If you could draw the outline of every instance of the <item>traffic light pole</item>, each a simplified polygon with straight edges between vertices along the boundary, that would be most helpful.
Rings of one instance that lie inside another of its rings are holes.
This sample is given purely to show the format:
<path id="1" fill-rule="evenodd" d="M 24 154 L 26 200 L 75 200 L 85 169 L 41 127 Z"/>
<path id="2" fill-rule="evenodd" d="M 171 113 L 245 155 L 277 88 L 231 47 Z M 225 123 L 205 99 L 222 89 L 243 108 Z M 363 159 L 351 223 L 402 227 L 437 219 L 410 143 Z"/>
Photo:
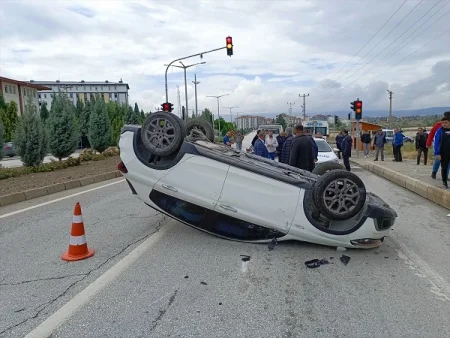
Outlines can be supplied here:
<path id="1" fill-rule="evenodd" d="M 166 102 L 170 102 L 168 100 L 168 92 L 167 75 L 169 67 L 174 63 L 178 61 L 180 61 L 193 57 L 197 56 L 201 56 L 204 54 L 205 54 L 221 50 L 228 48 L 225 46 L 226 47 L 222 47 L 207 51 L 195 54 L 180 58 L 174 60 L 170 62 L 166 68 L 165 73 L 165 88 Z"/>
<path id="2" fill-rule="evenodd" d="M 356 120 L 356 154 L 357 158 L 359 158 L 359 154 L 360 140 L 360 127 L 359 120 Z"/>

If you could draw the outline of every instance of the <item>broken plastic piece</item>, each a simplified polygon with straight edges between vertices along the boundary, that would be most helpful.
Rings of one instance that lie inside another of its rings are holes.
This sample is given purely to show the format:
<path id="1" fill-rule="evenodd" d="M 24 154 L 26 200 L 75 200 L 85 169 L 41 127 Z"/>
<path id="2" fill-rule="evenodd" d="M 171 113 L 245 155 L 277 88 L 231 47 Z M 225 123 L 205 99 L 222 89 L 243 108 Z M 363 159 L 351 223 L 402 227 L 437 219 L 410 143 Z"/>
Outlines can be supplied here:
<path id="1" fill-rule="evenodd" d="M 275 245 L 279 244 L 278 243 L 276 238 L 273 238 L 271 242 L 270 242 L 268 246 L 269 250 L 270 251 L 274 249 Z"/>
<path id="2" fill-rule="evenodd" d="M 189 278 L 187 274 L 184 278 L 186 279 Z"/>
<path id="3" fill-rule="evenodd" d="M 340 246 L 336 248 L 336 251 L 340 252 L 344 252 L 348 250 L 344 247 L 340 247 Z"/>
<path id="4" fill-rule="evenodd" d="M 305 265 L 309 268 L 316 268 L 320 266 L 321 265 L 329 264 L 329 263 L 325 258 L 320 260 L 319 259 L 315 259 L 308 261 L 305 262 Z"/>
<path id="5" fill-rule="evenodd" d="M 202 281 L 201 284 L 203 285 L 207 285 L 207 283 Z"/>
<path id="6" fill-rule="evenodd" d="M 346 266 L 349 262 L 351 258 L 351 257 L 344 255 L 343 254 L 340 258 L 340 261 Z"/>
<path id="7" fill-rule="evenodd" d="M 244 262 L 246 262 L 250 261 L 251 256 L 245 255 L 239 255 L 243 258 L 240 259 Z"/>

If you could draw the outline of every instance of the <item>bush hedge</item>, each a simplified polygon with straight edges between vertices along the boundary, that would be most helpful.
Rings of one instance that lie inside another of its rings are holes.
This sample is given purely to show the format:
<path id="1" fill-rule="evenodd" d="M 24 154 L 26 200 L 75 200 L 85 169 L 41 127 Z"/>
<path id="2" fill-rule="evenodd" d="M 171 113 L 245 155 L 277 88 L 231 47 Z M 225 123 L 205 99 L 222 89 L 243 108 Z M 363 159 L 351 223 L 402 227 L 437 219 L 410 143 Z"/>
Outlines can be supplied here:
<path id="1" fill-rule="evenodd" d="M 37 166 L 25 167 L 8 168 L 4 168 L 0 167 L 0 180 L 9 178 L 22 176 L 35 173 L 50 172 L 57 170 L 65 169 L 71 167 L 79 166 L 82 162 L 86 162 L 103 160 L 110 157 L 117 156 L 120 154 L 119 150 L 114 147 L 110 147 L 102 153 L 98 153 L 91 149 L 86 149 L 80 154 L 78 158 L 68 157 L 66 160 L 58 161 L 53 160 L 49 163 L 44 163 Z"/>

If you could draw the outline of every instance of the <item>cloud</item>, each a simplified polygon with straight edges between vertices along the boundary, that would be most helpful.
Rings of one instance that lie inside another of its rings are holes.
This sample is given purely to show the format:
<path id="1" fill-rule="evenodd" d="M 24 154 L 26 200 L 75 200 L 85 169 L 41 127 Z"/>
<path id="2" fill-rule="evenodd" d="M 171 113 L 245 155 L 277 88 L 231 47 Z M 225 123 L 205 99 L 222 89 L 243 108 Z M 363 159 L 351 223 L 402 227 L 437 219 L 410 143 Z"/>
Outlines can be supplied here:
<path id="1" fill-rule="evenodd" d="M 255 1 L 174 0 L 169 2 L 160 0 L 144 1 L 13 1 L 3 0 L 0 15 L 0 75 L 22 80 L 80 80 L 117 81 L 121 78 L 130 85 L 130 100 L 146 110 L 153 110 L 165 101 L 164 80 L 165 64 L 177 58 L 225 46 L 225 36 L 233 36 L 234 55 L 229 58 L 223 50 L 182 61 L 187 65 L 205 60 L 206 64 L 187 69 L 189 110 L 195 107 L 193 80 L 196 72 L 198 82 L 198 106 L 216 111 L 217 101 L 206 96 L 228 94 L 221 99 L 221 106 L 240 106 L 234 112 L 256 113 L 288 111 L 287 102 L 296 102 L 292 113 L 300 115 L 302 101 L 298 94 L 310 94 L 306 101 L 308 113 L 329 112 L 335 110 L 347 110 L 350 102 L 358 97 L 364 101 L 365 109 L 388 109 L 388 89 L 394 91 L 394 107 L 398 109 L 419 108 L 448 104 L 450 95 L 450 54 L 449 31 L 408 58 L 403 59 L 447 29 L 450 5 L 445 2 L 424 1 L 402 22 L 396 26 L 419 2 L 408 0 L 375 37 L 364 46 L 404 1 L 335 1 L 331 0 Z M 184 105 L 184 81 L 182 68 L 168 69 L 169 99 L 177 109 L 177 85 Z"/>

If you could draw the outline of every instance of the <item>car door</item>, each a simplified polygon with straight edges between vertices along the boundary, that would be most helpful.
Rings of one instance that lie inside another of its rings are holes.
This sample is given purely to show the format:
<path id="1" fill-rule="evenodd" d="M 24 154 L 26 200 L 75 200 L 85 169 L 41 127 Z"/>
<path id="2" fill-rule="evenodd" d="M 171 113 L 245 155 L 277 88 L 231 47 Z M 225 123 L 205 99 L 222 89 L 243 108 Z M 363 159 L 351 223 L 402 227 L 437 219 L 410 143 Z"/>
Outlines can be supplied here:
<path id="1" fill-rule="evenodd" d="M 229 170 L 218 202 L 214 210 L 219 214 L 223 214 L 229 216 L 249 222 L 265 227 L 274 228 L 280 231 L 288 232 L 294 217 L 301 189 L 295 186 L 260 175 L 255 173 L 231 166 Z"/>
<path id="2" fill-rule="evenodd" d="M 176 198 L 207 209 L 213 210 L 220 195 L 230 165 L 201 156 L 193 156 L 188 159 L 178 164 L 174 167 L 165 175 L 157 181 L 153 189 Z"/>

